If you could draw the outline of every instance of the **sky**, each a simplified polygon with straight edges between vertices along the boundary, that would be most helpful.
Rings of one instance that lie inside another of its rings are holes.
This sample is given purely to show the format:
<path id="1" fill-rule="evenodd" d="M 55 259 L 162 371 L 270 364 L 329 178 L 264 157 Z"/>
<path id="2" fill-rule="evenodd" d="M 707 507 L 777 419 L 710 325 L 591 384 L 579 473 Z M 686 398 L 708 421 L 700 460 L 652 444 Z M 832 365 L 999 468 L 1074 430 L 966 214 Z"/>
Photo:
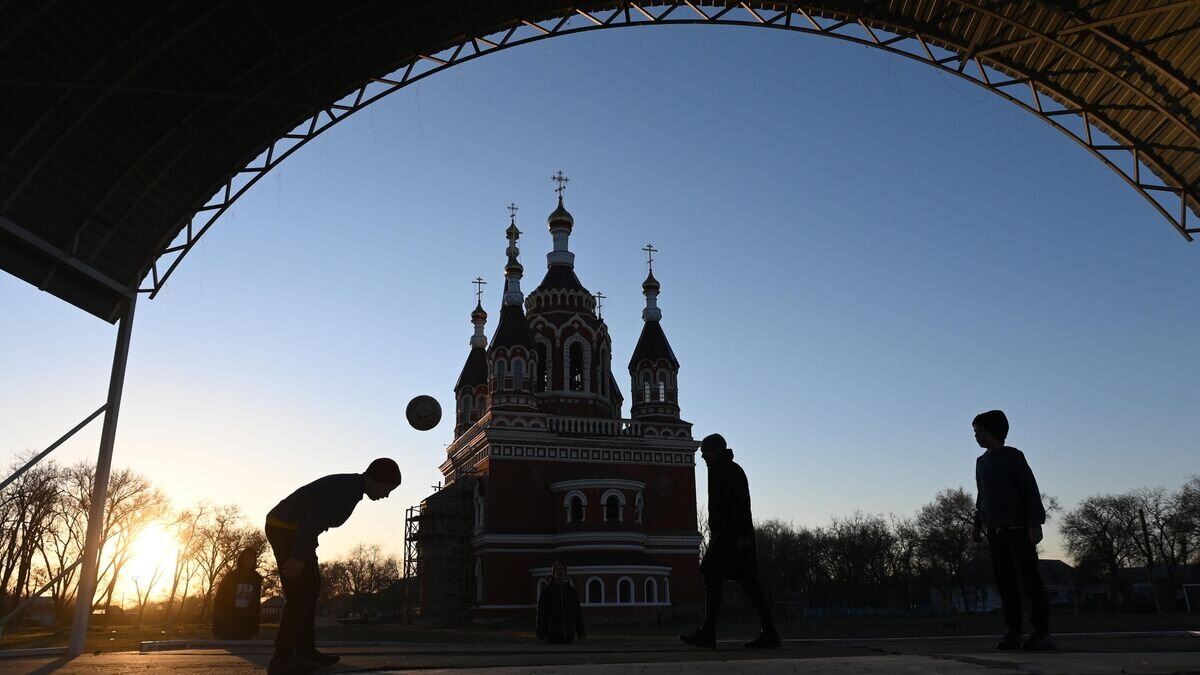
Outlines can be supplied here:
<path id="1" fill-rule="evenodd" d="M 430 393 L 452 412 L 452 388 L 467 354 L 475 276 L 484 276 L 490 334 L 500 305 L 508 203 L 517 202 L 526 293 L 538 284 L 551 243 L 545 219 L 555 206 L 551 173 L 565 171 L 577 275 L 592 292 L 603 291 L 619 382 L 641 327 L 644 244 L 654 243 L 664 328 L 679 360 L 681 409 L 697 437 L 720 431 L 749 475 L 755 516 L 815 527 L 852 512 L 910 515 L 948 486 L 974 490 L 973 416 L 1000 407 L 1012 421 L 1009 443 L 1025 452 L 1042 489 L 1069 509 L 1088 495 L 1151 486 L 1177 487 L 1196 467 L 1200 244 L 1189 244 L 1118 176 L 1050 125 L 980 88 L 911 60 L 821 37 L 735 27 L 685 26 L 602 31 L 547 40 L 484 57 L 411 85 L 337 124 L 260 181 L 204 237 L 156 299 L 138 305 L 113 464 L 142 472 L 181 508 L 201 500 L 239 504 L 253 524 L 293 489 L 325 474 L 360 471 L 377 455 L 396 458 L 405 482 L 386 502 L 362 502 L 348 524 L 321 537 L 321 557 L 336 557 L 361 541 L 401 556 L 405 510 L 431 492 L 453 430 L 452 415 L 429 433 L 408 428 L 402 413 L 411 396 Z M 104 402 L 116 328 L 9 275 L 0 275 L 7 329 L 0 333 L 0 461 L 47 445 Z M 60 463 L 96 458 L 99 421 L 53 454 Z M 1062 543 L 1051 527 L 1043 555 L 1061 557 Z"/>

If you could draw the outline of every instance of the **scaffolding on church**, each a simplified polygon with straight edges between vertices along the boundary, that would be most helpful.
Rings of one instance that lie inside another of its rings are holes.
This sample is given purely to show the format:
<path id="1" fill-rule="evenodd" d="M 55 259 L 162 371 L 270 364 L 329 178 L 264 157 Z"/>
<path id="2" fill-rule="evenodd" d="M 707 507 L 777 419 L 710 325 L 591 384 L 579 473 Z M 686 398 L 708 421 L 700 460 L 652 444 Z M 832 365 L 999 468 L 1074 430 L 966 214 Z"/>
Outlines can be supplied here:
<path id="1" fill-rule="evenodd" d="M 444 487 L 415 506 L 407 508 L 404 550 L 404 574 L 411 582 L 405 585 L 405 620 L 441 625 L 453 625 L 468 621 L 474 598 L 474 576 L 470 568 L 470 546 L 473 524 L 473 480 L 460 480 Z"/>

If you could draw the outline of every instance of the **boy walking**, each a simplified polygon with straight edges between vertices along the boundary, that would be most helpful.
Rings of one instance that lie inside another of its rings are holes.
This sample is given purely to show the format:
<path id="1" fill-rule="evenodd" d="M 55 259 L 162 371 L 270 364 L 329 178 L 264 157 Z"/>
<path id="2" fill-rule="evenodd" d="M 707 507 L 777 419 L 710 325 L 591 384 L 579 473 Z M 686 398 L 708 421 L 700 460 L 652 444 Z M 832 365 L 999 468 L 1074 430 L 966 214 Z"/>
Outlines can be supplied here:
<path id="1" fill-rule="evenodd" d="M 1005 444 L 1010 424 L 1002 410 L 992 410 L 976 416 L 972 423 L 977 444 L 986 450 L 976 461 L 977 504 L 972 538 L 977 542 L 986 536 L 991 554 L 996 585 L 1001 598 L 1007 631 L 997 645 L 998 649 L 1050 650 L 1056 648 L 1049 636 L 1047 596 L 1040 575 L 1036 545 L 1042 540 L 1042 529 L 1046 516 L 1035 478 L 1022 452 Z M 1034 630 L 1028 638 L 1023 637 L 1022 589 L 1030 604 L 1030 620 Z"/>
<path id="2" fill-rule="evenodd" d="M 723 579 L 735 579 L 751 600 L 759 615 L 762 627 L 759 636 L 743 645 L 750 649 L 779 648 L 781 641 L 770 612 L 770 608 L 759 582 L 755 538 L 748 481 L 744 471 L 733 459 L 733 452 L 720 434 L 712 434 L 702 439 L 701 454 L 708 467 L 708 482 L 710 542 L 700 566 L 705 585 L 705 617 L 702 625 L 697 631 L 679 636 L 684 643 L 698 647 L 716 649 L 716 625 L 721 604 Z"/>

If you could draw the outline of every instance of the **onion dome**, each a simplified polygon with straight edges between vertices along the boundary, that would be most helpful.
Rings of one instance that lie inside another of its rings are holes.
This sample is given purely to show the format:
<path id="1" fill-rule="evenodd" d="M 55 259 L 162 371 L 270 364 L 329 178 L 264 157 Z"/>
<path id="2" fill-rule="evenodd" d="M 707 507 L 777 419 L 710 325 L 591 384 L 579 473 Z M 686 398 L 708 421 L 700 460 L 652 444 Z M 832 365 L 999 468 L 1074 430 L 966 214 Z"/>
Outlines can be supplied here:
<path id="1" fill-rule="evenodd" d="M 547 220 L 550 231 L 552 232 L 557 229 L 564 229 L 569 230 L 573 228 L 574 220 L 572 214 L 566 210 L 560 194 L 558 201 L 557 207 L 550 215 Z"/>
<path id="2" fill-rule="evenodd" d="M 488 316 L 485 310 L 482 308 L 481 303 L 477 303 L 476 308 L 472 311 L 471 316 L 472 322 L 486 322 Z"/>
<path id="3" fill-rule="evenodd" d="M 651 272 L 642 284 L 643 292 L 648 293 L 652 291 L 656 293 L 661 290 L 661 285 L 655 278 Z"/>

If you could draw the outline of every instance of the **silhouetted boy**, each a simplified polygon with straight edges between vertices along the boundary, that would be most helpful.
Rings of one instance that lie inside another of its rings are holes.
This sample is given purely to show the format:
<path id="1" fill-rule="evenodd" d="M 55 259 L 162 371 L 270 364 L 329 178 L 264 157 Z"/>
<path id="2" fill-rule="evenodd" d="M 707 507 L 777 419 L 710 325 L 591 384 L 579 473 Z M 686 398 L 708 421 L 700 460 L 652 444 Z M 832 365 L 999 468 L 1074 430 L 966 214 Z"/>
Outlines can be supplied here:
<path id="1" fill-rule="evenodd" d="M 1055 646 L 1049 637 L 1047 596 L 1041 579 L 1036 546 L 1042 539 L 1042 529 L 1046 516 L 1035 478 L 1022 452 L 1004 444 L 1009 430 L 1009 423 L 1003 411 L 993 410 L 978 415 L 972 422 L 977 444 L 987 450 L 976 461 L 977 500 L 973 539 L 978 542 L 985 533 L 991 554 L 996 585 L 1001 598 L 1007 631 L 997 645 L 997 649 L 1049 650 Z M 1022 586 L 1030 602 L 1030 619 L 1034 632 L 1023 640 Z"/>
<path id="2" fill-rule="evenodd" d="M 695 632 L 679 636 L 683 642 L 697 647 L 715 648 L 716 641 L 715 632 L 722 596 L 723 579 L 732 579 L 738 582 L 755 606 L 762 624 L 761 635 L 744 645 L 748 648 L 771 648 L 780 646 L 780 639 L 763 592 L 757 578 L 758 569 L 748 481 L 742 468 L 733 461 L 733 453 L 721 435 L 713 434 L 704 438 L 701 445 L 701 454 L 708 467 L 708 500 L 710 541 L 700 567 L 705 583 L 705 618 L 702 627 Z"/>
<path id="3" fill-rule="evenodd" d="M 338 662 L 339 656 L 319 653 L 315 647 L 314 622 L 320 579 L 316 552 L 318 536 L 326 530 L 342 525 L 352 513 L 365 493 L 372 501 L 386 498 L 401 483 L 401 473 L 396 462 L 388 458 L 380 458 L 373 461 L 363 474 L 338 474 L 323 477 L 298 489 L 275 506 L 268 514 L 265 529 L 279 568 L 285 602 L 275 643 L 275 652 L 268 668 L 269 673 L 303 673 Z"/>
<path id="4" fill-rule="evenodd" d="M 537 618 L 536 623 L 538 639 L 551 643 L 572 643 L 576 635 L 582 640 L 586 637 L 583 619 L 576 591 L 568 581 L 564 563 L 557 561 L 552 566 L 552 580 L 542 591 L 538 599 Z"/>
<path id="5" fill-rule="evenodd" d="M 258 549 L 246 548 L 239 556 L 235 567 L 225 575 L 218 587 L 213 606 L 213 633 L 215 638 L 229 640 L 248 640 L 256 636 L 259 631 L 261 608 L 262 577 L 257 571 Z"/>

